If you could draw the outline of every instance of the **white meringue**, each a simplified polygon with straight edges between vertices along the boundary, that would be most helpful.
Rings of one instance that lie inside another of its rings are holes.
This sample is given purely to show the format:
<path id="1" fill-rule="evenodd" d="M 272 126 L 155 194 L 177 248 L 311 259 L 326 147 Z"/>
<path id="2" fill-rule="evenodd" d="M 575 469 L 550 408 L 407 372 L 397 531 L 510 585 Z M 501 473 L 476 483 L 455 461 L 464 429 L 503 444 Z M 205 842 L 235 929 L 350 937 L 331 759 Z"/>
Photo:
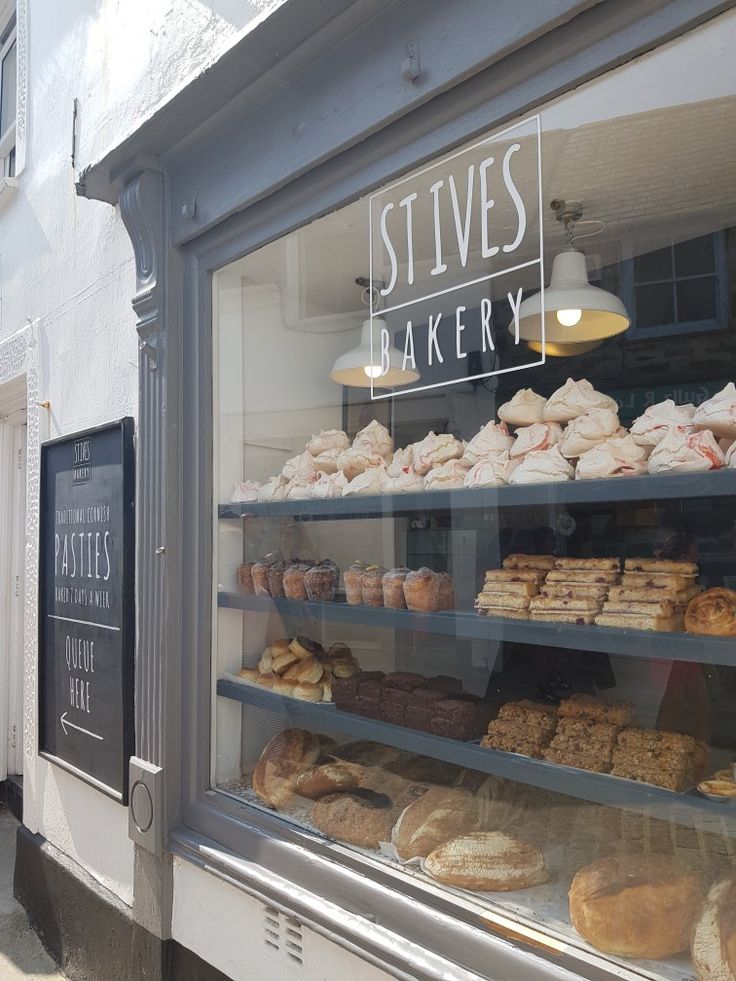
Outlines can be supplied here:
<path id="1" fill-rule="evenodd" d="M 244 481 L 236 481 L 234 485 L 230 500 L 233 503 L 237 503 L 254 502 L 258 500 L 258 496 L 261 486 L 260 482 L 249 480 Z"/>
<path id="2" fill-rule="evenodd" d="M 618 413 L 618 405 L 615 400 L 595 390 L 591 383 L 584 379 L 578 381 L 568 378 L 564 385 L 552 394 L 546 403 L 543 412 L 543 416 L 546 421 L 568 422 L 593 408 L 606 408 Z"/>
<path id="3" fill-rule="evenodd" d="M 672 428 L 666 436 L 654 449 L 649 459 L 648 468 L 650 474 L 662 472 L 701 472 L 724 467 L 726 460 L 713 435 L 709 430 L 691 433 L 679 433 Z"/>
<path id="4" fill-rule="evenodd" d="M 307 481 L 307 491 L 306 496 L 311 499 L 323 499 L 341 496 L 348 482 L 343 472 L 338 471 L 333 473 L 329 473 L 324 471 L 318 471 L 315 475 Z"/>
<path id="5" fill-rule="evenodd" d="M 333 474 L 339 470 L 338 462 L 340 456 L 343 451 L 338 448 L 324 450 L 313 457 L 315 466 L 319 470 L 323 471 L 329 474 Z"/>
<path id="6" fill-rule="evenodd" d="M 693 423 L 697 429 L 706 429 L 720 437 L 736 437 L 736 387 L 733 382 L 729 382 L 724 388 L 710 399 L 698 406 L 693 417 Z"/>
<path id="7" fill-rule="evenodd" d="M 630 435 L 614 436 L 600 443 L 582 454 L 578 460 L 575 475 L 577 479 L 603 479 L 607 478 L 642 475 L 647 472 L 648 449 L 636 443 Z"/>
<path id="8" fill-rule="evenodd" d="M 341 451 L 350 447 L 350 439 L 344 431 L 332 429 L 333 430 L 324 430 L 311 437 L 306 446 L 306 450 L 316 457 L 328 451 Z"/>
<path id="9" fill-rule="evenodd" d="M 731 445 L 727 451 L 725 455 L 725 462 L 727 467 L 732 468 L 736 468 L 736 440 Z"/>
<path id="10" fill-rule="evenodd" d="M 282 469 L 281 474 L 285 481 L 291 481 L 295 479 L 305 479 L 313 474 L 316 470 L 313 456 L 307 450 L 301 454 L 291 458 L 285 463 Z"/>
<path id="11" fill-rule="evenodd" d="M 573 466 L 561 455 L 558 444 L 548 449 L 528 453 L 510 475 L 508 482 L 512 484 L 520 484 L 554 482 L 572 480 L 574 473 Z"/>
<path id="12" fill-rule="evenodd" d="M 531 389 L 521 389 L 514 395 L 510 401 L 499 407 L 497 412 L 499 419 L 510 425 L 517 426 L 529 426 L 536 423 L 541 423 L 544 419 L 543 412 L 546 400 L 543 396 L 537 394 Z"/>
<path id="13" fill-rule="evenodd" d="M 259 490 L 258 495 L 258 501 L 262 503 L 266 503 L 285 499 L 287 482 L 280 473 L 263 484 Z"/>
<path id="14" fill-rule="evenodd" d="M 541 422 L 527 426 L 521 427 L 516 430 L 514 442 L 509 454 L 512 459 L 518 459 L 524 456 L 529 452 L 548 449 L 559 442 L 562 435 L 562 428 L 559 423 L 549 422 Z"/>
<path id="15" fill-rule="evenodd" d="M 636 443 L 646 446 L 656 446 L 666 436 L 669 429 L 674 428 L 681 433 L 694 432 L 693 419 L 695 412 L 695 406 L 691 404 L 677 406 L 673 400 L 669 399 L 648 407 L 631 425 L 630 432 Z"/>
<path id="16" fill-rule="evenodd" d="M 559 444 L 561 453 L 568 459 L 578 457 L 592 449 L 600 443 L 616 434 L 619 428 L 619 421 L 617 413 L 609 409 L 603 408 L 595 408 L 574 419 L 566 426 Z"/>
<path id="17" fill-rule="evenodd" d="M 353 448 L 357 450 L 363 450 L 368 453 L 378 455 L 387 461 L 391 459 L 394 449 L 394 441 L 388 430 L 376 420 L 372 420 L 365 428 L 358 432 L 353 443 Z"/>
<path id="18" fill-rule="evenodd" d="M 469 465 L 473 465 L 498 452 L 509 451 L 513 445 L 514 440 L 504 422 L 498 424 L 494 421 L 489 421 L 467 444 L 462 455 Z"/>
<path id="19" fill-rule="evenodd" d="M 424 476 L 433 468 L 452 459 L 463 457 L 463 443 L 450 434 L 436 434 L 431 431 L 424 439 L 413 446 L 413 466 L 417 473 Z"/>
<path id="20" fill-rule="evenodd" d="M 394 453 L 392 460 L 387 469 L 388 475 L 393 478 L 400 477 L 403 471 L 408 467 L 412 467 L 413 459 L 413 444 L 403 448 L 397 448 Z"/>
<path id="21" fill-rule="evenodd" d="M 516 461 L 512 460 L 508 452 L 502 451 L 494 456 L 481 460 L 470 469 L 465 476 L 464 483 L 465 488 L 502 486 L 507 483 L 511 474 L 517 465 Z"/>
<path id="22" fill-rule="evenodd" d="M 426 490 L 437 490 L 463 487 L 465 477 L 470 468 L 470 464 L 464 459 L 452 459 L 432 469 L 424 478 L 424 486 Z"/>
<path id="23" fill-rule="evenodd" d="M 417 474 L 413 467 L 410 466 L 402 468 L 398 474 L 391 474 L 391 466 L 387 471 L 388 478 L 383 489 L 385 493 L 404 493 L 420 491 L 424 489 L 424 478 Z"/>
<path id="24" fill-rule="evenodd" d="M 384 490 L 388 478 L 386 472 L 385 463 L 380 466 L 371 467 L 356 476 L 346 485 L 342 491 L 342 496 L 381 494 Z"/>
<path id="25" fill-rule="evenodd" d="M 352 447 L 341 452 L 338 458 L 337 463 L 338 468 L 345 473 L 346 478 L 350 480 L 366 470 L 384 463 L 383 459 L 379 454 Z"/>

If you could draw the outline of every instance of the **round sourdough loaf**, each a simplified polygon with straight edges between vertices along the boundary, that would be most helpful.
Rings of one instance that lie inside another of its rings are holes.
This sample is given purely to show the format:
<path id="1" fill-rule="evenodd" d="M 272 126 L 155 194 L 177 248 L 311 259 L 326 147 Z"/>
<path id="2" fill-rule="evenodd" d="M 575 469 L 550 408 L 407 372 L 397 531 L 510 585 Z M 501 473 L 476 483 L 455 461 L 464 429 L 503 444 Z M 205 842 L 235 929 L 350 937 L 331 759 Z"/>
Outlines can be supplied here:
<path id="1" fill-rule="evenodd" d="M 692 939 L 691 954 L 698 981 L 736 981 L 736 877 L 731 877 L 717 882 L 710 890 L 696 923 Z"/>
<path id="2" fill-rule="evenodd" d="M 697 873 L 684 870 L 666 856 L 632 856 L 603 858 L 581 869 L 574 877 L 569 894 L 570 920 L 579 934 L 596 948 L 606 953 L 632 957 L 657 959 L 676 954 L 688 948 L 694 923 L 703 899 L 702 883 Z"/>
<path id="3" fill-rule="evenodd" d="M 329 794 L 318 800 L 312 808 L 311 819 L 317 829 L 338 840 L 369 849 L 376 849 L 382 841 L 390 841 L 390 833 L 398 812 L 390 798 L 385 795 L 360 788 L 350 792 Z"/>
<path id="4" fill-rule="evenodd" d="M 400 858 L 405 861 L 417 857 L 426 857 L 437 847 L 451 838 L 478 830 L 479 826 L 479 804 L 468 791 L 456 788 L 430 787 L 423 795 L 412 803 L 402 812 L 392 832 L 392 841 Z"/>
<path id="5" fill-rule="evenodd" d="M 265 747 L 253 773 L 252 782 L 253 790 L 262 801 L 275 808 L 280 808 L 286 805 L 294 795 L 299 774 L 316 763 L 321 751 L 320 737 L 307 731 L 298 729 L 286 729 L 272 739 Z"/>
<path id="6" fill-rule="evenodd" d="M 476 891 L 507 891 L 526 888 L 546 882 L 549 876 L 542 853 L 534 846 L 514 836 L 501 832 L 476 832 L 450 839 L 433 850 L 426 859 L 425 871 L 437 880 L 451 886 Z"/>

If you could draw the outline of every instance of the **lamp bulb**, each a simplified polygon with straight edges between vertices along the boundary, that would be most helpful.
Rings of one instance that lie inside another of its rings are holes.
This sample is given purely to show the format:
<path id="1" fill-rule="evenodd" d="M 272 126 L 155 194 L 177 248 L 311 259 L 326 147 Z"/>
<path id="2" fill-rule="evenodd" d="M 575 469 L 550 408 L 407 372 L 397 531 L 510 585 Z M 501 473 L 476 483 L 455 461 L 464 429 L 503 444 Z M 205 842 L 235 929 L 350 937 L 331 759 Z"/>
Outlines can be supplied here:
<path id="1" fill-rule="evenodd" d="M 373 379 L 380 377 L 382 372 L 381 366 L 366 365 L 363 369 L 366 376 Z"/>
<path id="2" fill-rule="evenodd" d="M 582 317 L 582 309 L 561 309 L 556 312 L 557 321 L 563 326 L 568 327 L 572 327 L 578 324 Z"/>

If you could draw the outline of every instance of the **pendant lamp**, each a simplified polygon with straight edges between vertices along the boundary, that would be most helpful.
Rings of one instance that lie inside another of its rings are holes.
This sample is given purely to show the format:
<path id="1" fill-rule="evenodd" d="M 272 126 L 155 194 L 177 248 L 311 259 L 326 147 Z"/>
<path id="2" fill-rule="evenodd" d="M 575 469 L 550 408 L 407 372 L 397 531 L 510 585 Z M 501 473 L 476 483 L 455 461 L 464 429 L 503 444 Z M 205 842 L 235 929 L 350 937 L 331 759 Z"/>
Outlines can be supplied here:
<path id="1" fill-rule="evenodd" d="M 381 374 L 381 351 L 375 340 L 383 327 L 388 330 L 386 321 L 381 318 L 373 317 L 374 335 L 373 360 L 371 360 L 371 319 L 366 319 L 362 326 L 360 344 L 337 358 L 330 373 L 330 378 L 337 383 L 348 387 L 369 388 L 372 380 L 377 387 L 388 388 L 406 385 L 419 380 L 420 376 L 419 372 L 413 369 L 402 369 L 403 355 L 396 347 L 389 347 L 389 371 L 385 374 Z"/>

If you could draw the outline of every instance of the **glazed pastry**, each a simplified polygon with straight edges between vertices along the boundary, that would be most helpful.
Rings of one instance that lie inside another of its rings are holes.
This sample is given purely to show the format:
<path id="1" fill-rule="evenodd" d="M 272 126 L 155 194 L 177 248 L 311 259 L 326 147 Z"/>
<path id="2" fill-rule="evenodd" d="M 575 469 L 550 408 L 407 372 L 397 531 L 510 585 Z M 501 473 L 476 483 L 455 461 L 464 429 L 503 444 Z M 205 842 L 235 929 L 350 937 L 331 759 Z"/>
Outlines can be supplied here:
<path id="1" fill-rule="evenodd" d="M 271 562 L 262 560 L 252 564 L 251 573 L 253 581 L 255 594 L 262 596 L 270 596 L 268 574 Z"/>
<path id="2" fill-rule="evenodd" d="M 648 448 L 635 443 L 631 436 L 610 438 L 592 449 L 582 454 L 577 463 L 575 475 L 577 479 L 601 479 L 615 477 L 644 475 L 647 471 Z"/>
<path id="3" fill-rule="evenodd" d="M 439 584 L 435 572 L 423 566 L 420 570 L 409 572 L 404 582 L 404 592 L 407 608 L 414 611 L 423 612 L 431 612 L 437 609 L 437 597 Z"/>
<path id="4" fill-rule="evenodd" d="M 467 459 L 451 459 L 445 463 L 433 468 L 424 478 L 424 489 L 429 490 L 438 490 L 464 487 L 464 481 L 470 467 Z"/>
<path id="5" fill-rule="evenodd" d="M 384 574 L 382 583 L 383 593 L 383 605 L 388 608 L 395 609 L 406 609 L 406 603 L 404 593 L 404 582 L 410 571 L 407 567 L 400 567 L 388 571 Z"/>
<path id="6" fill-rule="evenodd" d="M 253 563 L 247 562 L 239 565 L 235 574 L 235 578 L 239 592 L 245 594 L 253 594 L 255 591 L 252 573 L 252 569 Z"/>
<path id="7" fill-rule="evenodd" d="M 565 481 L 573 478 L 574 474 L 573 468 L 560 452 L 557 444 L 547 450 L 533 451 L 525 456 L 511 474 L 509 478 L 509 484 L 541 483 Z"/>
<path id="8" fill-rule="evenodd" d="M 287 599 L 301 601 L 305 601 L 307 597 L 304 579 L 306 573 L 311 568 L 310 564 L 298 562 L 292 564 L 284 571 L 283 578 L 283 587 L 284 595 Z"/>
<path id="9" fill-rule="evenodd" d="M 619 427 L 619 421 L 616 412 L 603 408 L 595 408 L 573 420 L 566 426 L 559 444 L 562 455 L 569 459 L 578 457 L 616 434 Z"/>
<path id="10" fill-rule="evenodd" d="M 718 437 L 725 437 L 736 438 L 736 387 L 733 382 L 729 382 L 724 388 L 710 399 L 698 406 L 693 417 L 693 423 L 697 429 L 704 429 L 709 430 Z"/>
<path id="11" fill-rule="evenodd" d="M 314 463 L 316 468 L 328 474 L 335 474 L 339 469 L 338 462 L 343 449 L 331 449 L 314 456 Z"/>
<path id="12" fill-rule="evenodd" d="M 458 459 L 463 456 L 464 450 L 463 443 L 455 438 L 452 434 L 436 434 L 432 431 L 420 442 L 413 445 L 413 463 L 415 471 L 421 476 L 425 476 L 433 468 L 452 459 Z"/>
<path id="13" fill-rule="evenodd" d="M 725 467 L 725 458 L 712 433 L 707 430 L 691 433 L 679 433 L 675 430 L 670 430 L 667 435 L 654 449 L 649 459 L 648 468 L 650 474 L 662 472 L 702 472 Z"/>
<path id="14" fill-rule="evenodd" d="M 424 868 L 427 873 L 438 881 L 457 888 L 479 891 L 507 891 L 526 888 L 546 882 L 550 878 L 542 853 L 533 845 L 505 832 L 494 831 L 490 832 L 476 832 L 450 839 L 437 847 L 427 857 Z"/>
<path id="15" fill-rule="evenodd" d="M 587 412 L 593 408 L 606 408 L 618 413 L 618 405 L 612 398 L 596 391 L 589 381 L 583 379 L 577 382 L 569 378 L 546 402 L 543 412 L 544 421 L 568 422 Z"/>
<path id="16" fill-rule="evenodd" d="M 349 438 L 344 431 L 332 429 L 333 430 L 320 431 L 320 433 L 311 437 L 306 446 L 306 449 L 312 456 L 317 457 L 326 452 L 341 451 L 348 448 L 350 444 Z"/>
<path id="17" fill-rule="evenodd" d="M 424 479 L 415 472 L 412 466 L 402 469 L 396 476 L 388 476 L 384 488 L 384 493 L 403 493 L 416 492 L 424 489 Z"/>
<path id="18" fill-rule="evenodd" d="M 437 596 L 437 611 L 456 609 L 455 589 L 452 577 L 447 572 L 440 572 L 436 574 L 437 576 L 438 587 Z"/>
<path id="19" fill-rule="evenodd" d="M 364 562 L 356 561 L 344 571 L 343 577 L 345 586 L 346 599 L 347 605 L 362 605 L 362 582 L 363 576 L 366 566 Z"/>
<path id="20" fill-rule="evenodd" d="M 545 450 L 559 443 L 562 436 L 562 428 L 558 423 L 550 422 L 542 422 L 519 428 L 516 430 L 514 443 L 508 455 L 513 459 L 520 459 L 529 452 Z"/>
<path id="21" fill-rule="evenodd" d="M 362 579 L 362 599 L 363 605 L 374 607 L 378 607 L 383 606 L 383 578 L 387 570 L 381 566 L 375 565 L 368 565 L 365 570 Z"/>
<path id="22" fill-rule="evenodd" d="M 337 568 L 332 562 L 326 560 L 315 565 L 305 574 L 304 581 L 308 599 L 313 602 L 330 602 L 334 600 L 338 578 Z"/>
<path id="23" fill-rule="evenodd" d="M 287 481 L 279 474 L 266 482 L 262 485 L 258 493 L 258 501 L 262 503 L 284 500 L 286 495 L 286 489 Z"/>
<path id="24" fill-rule="evenodd" d="M 690 633 L 717 636 L 736 636 L 736 592 L 723 588 L 711 588 L 696 596 L 690 601 L 685 614 L 685 630 Z"/>
<path id="25" fill-rule="evenodd" d="M 234 485 L 230 500 L 234 503 L 256 502 L 258 499 L 258 495 L 262 485 L 258 482 L 249 480 L 247 481 L 236 481 Z"/>
<path id="26" fill-rule="evenodd" d="M 645 409 L 643 414 L 634 421 L 630 429 L 630 433 L 636 443 L 646 446 L 656 446 L 667 434 L 670 428 L 674 428 L 681 434 L 694 432 L 693 419 L 696 407 L 692 404 L 677 406 L 673 400 L 669 399 Z"/>
<path id="27" fill-rule="evenodd" d="M 538 395 L 531 389 L 521 389 L 514 395 L 510 401 L 499 407 L 497 412 L 499 419 L 510 425 L 523 427 L 527 427 L 544 421 L 543 410 L 547 400 L 542 396 Z"/>
<path id="28" fill-rule="evenodd" d="M 503 451 L 510 451 L 515 439 L 509 434 L 505 421 L 498 424 L 494 421 L 490 421 L 471 439 L 465 448 L 463 456 L 470 466 Z"/>
<path id="29" fill-rule="evenodd" d="M 312 475 L 316 469 L 313 456 L 306 451 L 301 454 L 291 458 L 285 463 L 280 475 L 288 482 L 297 479 L 305 479 Z"/>
<path id="30" fill-rule="evenodd" d="M 406 468 L 412 467 L 413 463 L 413 445 L 403 448 L 399 448 L 395 450 L 393 457 L 387 468 L 388 475 L 393 478 L 399 477 Z"/>
<path id="31" fill-rule="evenodd" d="M 385 466 L 383 463 L 379 466 L 374 466 L 369 468 L 355 476 L 344 488 L 342 492 L 342 496 L 361 495 L 373 495 L 382 493 L 388 480 Z"/>
<path id="32" fill-rule="evenodd" d="M 516 467 L 516 461 L 510 460 L 509 454 L 505 451 L 494 456 L 481 461 L 473 466 L 466 474 L 464 480 L 464 487 L 489 487 L 500 486 L 507 483 L 510 475 Z"/>
<path id="33" fill-rule="evenodd" d="M 387 462 L 391 460 L 394 452 L 394 441 L 388 430 L 375 419 L 359 432 L 353 442 L 353 448 L 373 456 L 378 456 Z"/>

